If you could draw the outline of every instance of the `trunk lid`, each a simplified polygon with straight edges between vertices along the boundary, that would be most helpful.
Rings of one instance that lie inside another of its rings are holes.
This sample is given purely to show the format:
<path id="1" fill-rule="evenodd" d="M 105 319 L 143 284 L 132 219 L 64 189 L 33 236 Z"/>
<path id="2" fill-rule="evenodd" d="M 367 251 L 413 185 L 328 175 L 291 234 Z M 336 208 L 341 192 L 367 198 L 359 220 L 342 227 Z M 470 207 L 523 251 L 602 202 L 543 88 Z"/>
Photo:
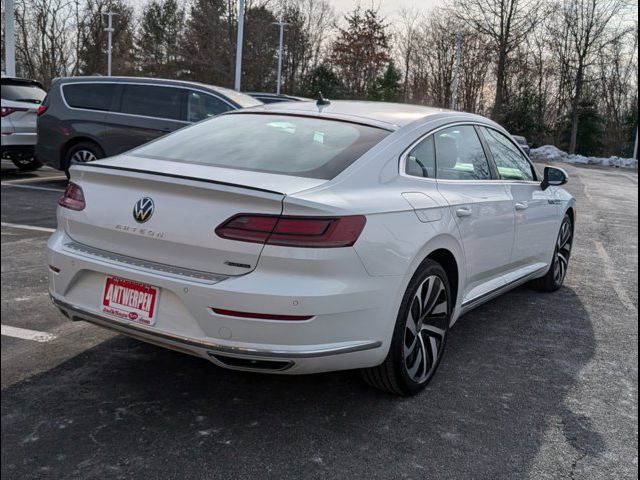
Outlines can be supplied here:
<path id="1" fill-rule="evenodd" d="M 129 168 L 125 159 L 102 161 L 72 168 L 72 181 L 83 189 L 86 205 L 85 209 L 78 212 L 60 208 L 59 221 L 66 232 L 76 242 L 108 252 L 175 267 L 231 276 L 247 274 L 255 269 L 264 245 L 222 239 L 216 235 L 215 228 L 239 213 L 281 214 L 285 193 L 295 189 L 306 189 L 324 181 L 284 177 L 279 175 L 266 176 L 280 179 L 265 178 L 265 174 L 252 172 L 238 172 L 206 166 L 178 164 L 163 161 L 141 160 L 136 158 L 135 168 Z M 153 211 L 137 220 L 133 214 L 137 203 L 145 212 L 151 204 L 144 199 L 151 199 Z"/>

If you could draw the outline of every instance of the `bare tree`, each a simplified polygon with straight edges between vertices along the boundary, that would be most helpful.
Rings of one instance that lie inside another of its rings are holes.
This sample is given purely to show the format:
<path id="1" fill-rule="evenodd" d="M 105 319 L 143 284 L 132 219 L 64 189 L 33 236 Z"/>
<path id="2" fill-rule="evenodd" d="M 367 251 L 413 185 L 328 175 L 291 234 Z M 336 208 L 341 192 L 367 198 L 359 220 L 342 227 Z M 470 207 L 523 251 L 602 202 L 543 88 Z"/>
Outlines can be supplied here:
<path id="1" fill-rule="evenodd" d="M 394 38 L 396 45 L 396 49 L 401 60 L 401 66 L 403 71 L 404 85 L 403 89 L 405 102 L 409 100 L 409 86 L 415 51 L 418 47 L 419 36 L 418 33 L 420 24 L 422 20 L 422 14 L 414 8 L 408 9 L 400 9 L 399 16 L 400 20 L 399 25 L 395 30 Z"/>
<path id="2" fill-rule="evenodd" d="M 74 70 L 74 12 L 77 5 L 77 0 L 21 0 L 16 3 L 16 59 L 20 75 L 40 80 L 47 88 L 54 77 L 66 75 Z"/>
<path id="3" fill-rule="evenodd" d="M 511 54 L 535 27 L 541 16 L 543 11 L 544 0 L 455 0 L 454 7 L 450 12 L 480 35 L 485 35 L 492 41 L 496 59 L 495 75 L 496 79 L 495 96 L 492 117 L 501 121 L 505 99 L 508 62 Z"/>
<path id="4" fill-rule="evenodd" d="M 571 129 L 569 148 L 570 153 L 576 153 L 579 123 L 579 107 L 583 97 L 588 72 L 596 60 L 597 54 L 602 48 L 604 43 L 613 39 L 608 33 L 613 24 L 620 20 L 620 15 L 626 7 L 626 0 L 562 0 L 557 6 L 555 13 L 552 17 L 556 21 L 552 26 L 552 32 L 559 36 L 565 42 L 566 50 L 562 51 L 561 62 L 566 66 L 572 89 L 570 109 Z"/>

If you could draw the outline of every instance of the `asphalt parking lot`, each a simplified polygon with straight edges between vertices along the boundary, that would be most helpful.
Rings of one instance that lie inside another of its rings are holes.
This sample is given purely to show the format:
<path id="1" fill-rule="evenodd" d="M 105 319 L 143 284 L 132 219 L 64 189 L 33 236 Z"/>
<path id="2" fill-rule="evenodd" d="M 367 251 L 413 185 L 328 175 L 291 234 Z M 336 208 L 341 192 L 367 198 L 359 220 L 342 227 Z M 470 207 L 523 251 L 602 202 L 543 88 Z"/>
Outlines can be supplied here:
<path id="1" fill-rule="evenodd" d="M 61 174 L 50 170 L 24 175 L 2 162 L 2 479 L 142 478 L 157 479 L 355 479 L 626 479 L 637 478 L 638 426 L 638 177 L 636 172 L 566 167 L 572 178 L 568 188 L 578 199 L 577 239 L 567 284 L 558 294 L 540 294 L 523 287 L 463 317 L 454 328 L 438 375 L 422 395 L 404 400 L 368 389 L 355 371 L 304 377 L 278 377 L 221 370 L 205 361 L 138 342 L 85 323 L 69 323 L 48 301 L 44 244 L 55 223 L 55 204 L 66 182 Z"/>

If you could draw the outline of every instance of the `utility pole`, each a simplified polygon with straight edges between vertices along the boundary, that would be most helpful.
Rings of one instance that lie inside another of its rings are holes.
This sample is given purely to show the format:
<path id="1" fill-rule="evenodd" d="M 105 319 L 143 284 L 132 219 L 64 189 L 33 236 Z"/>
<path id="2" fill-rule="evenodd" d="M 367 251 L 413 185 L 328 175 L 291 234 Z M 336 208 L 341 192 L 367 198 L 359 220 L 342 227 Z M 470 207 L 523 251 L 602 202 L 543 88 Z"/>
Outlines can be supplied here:
<path id="1" fill-rule="evenodd" d="M 107 76 L 112 76 L 112 36 L 114 31 L 112 22 L 113 16 L 118 15 L 117 13 L 109 11 L 111 12 L 105 12 L 101 14 L 108 16 L 108 26 L 105 30 L 108 34 L 107 59 Z"/>
<path id="2" fill-rule="evenodd" d="M 462 33 L 457 31 L 456 36 L 456 57 L 453 74 L 451 106 L 451 110 L 455 110 L 457 107 L 457 100 L 459 84 L 460 71 L 462 56 Z"/>
<path id="3" fill-rule="evenodd" d="M 278 22 L 274 22 L 274 25 L 278 25 L 280 34 L 279 39 L 278 61 L 277 82 L 277 95 L 281 95 L 282 79 L 282 67 L 283 59 L 284 37 L 284 29 L 289 23 L 284 22 L 281 20 Z"/>
<path id="4" fill-rule="evenodd" d="M 7 76 L 16 77 L 15 58 L 15 36 L 14 19 L 15 13 L 13 0 L 5 0 L 5 72 Z"/>
<path id="5" fill-rule="evenodd" d="M 638 127 L 636 130 L 635 142 L 633 158 L 637 160 L 638 158 Z"/>
<path id="6" fill-rule="evenodd" d="M 239 92 L 241 91 L 242 63 L 243 42 L 244 34 L 245 6 L 245 0 L 239 0 L 238 13 L 237 42 L 236 60 L 235 83 L 235 90 Z"/>

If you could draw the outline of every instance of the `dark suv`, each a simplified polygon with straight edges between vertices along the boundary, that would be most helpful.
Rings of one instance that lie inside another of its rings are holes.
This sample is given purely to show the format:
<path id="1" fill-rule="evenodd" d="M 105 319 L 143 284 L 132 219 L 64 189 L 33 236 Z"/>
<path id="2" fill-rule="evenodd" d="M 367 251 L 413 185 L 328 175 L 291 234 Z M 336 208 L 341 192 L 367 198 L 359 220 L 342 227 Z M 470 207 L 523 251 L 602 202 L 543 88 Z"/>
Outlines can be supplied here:
<path id="1" fill-rule="evenodd" d="M 37 129 L 38 137 L 35 153 L 37 160 L 67 172 L 71 164 L 91 161 L 124 152 L 182 127 L 231 110 L 261 105 L 261 102 L 249 96 L 228 89 L 193 82 L 146 78 L 110 77 L 75 77 L 55 79 L 38 113 Z"/>

